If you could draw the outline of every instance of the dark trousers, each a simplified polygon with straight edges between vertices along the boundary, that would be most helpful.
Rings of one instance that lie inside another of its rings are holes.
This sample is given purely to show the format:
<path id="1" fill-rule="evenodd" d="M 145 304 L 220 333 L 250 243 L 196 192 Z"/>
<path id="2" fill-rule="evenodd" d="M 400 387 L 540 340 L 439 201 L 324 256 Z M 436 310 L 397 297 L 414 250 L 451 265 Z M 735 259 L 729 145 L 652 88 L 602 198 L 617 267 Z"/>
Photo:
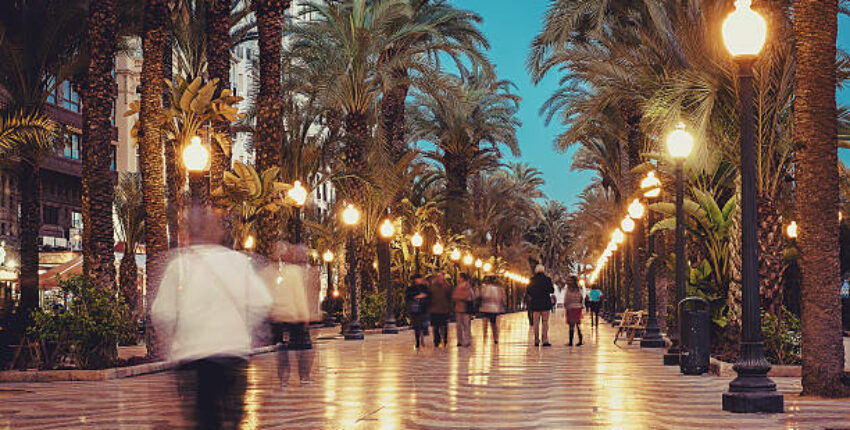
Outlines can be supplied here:
<path id="1" fill-rule="evenodd" d="M 433 327 L 434 335 L 434 345 L 438 347 L 441 342 L 445 346 L 448 341 L 448 324 L 449 314 L 433 313 L 431 315 L 431 323 Z"/>
<path id="2" fill-rule="evenodd" d="M 247 385 L 247 360 L 240 357 L 226 356 L 206 358 L 185 363 L 177 367 L 178 389 L 181 400 L 185 403 L 184 407 L 191 422 L 198 429 L 234 429 L 238 428 L 243 412 L 243 399 Z"/>
<path id="3" fill-rule="evenodd" d="M 569 345 L 573 345 L 574 333 L 575 330 L 579 331 L 578 332 L 578 345 L 582 345 L 583 343 L 583 338 L 580 326 L 577 324 L 569 324 Z"/>
<path id="4" fill-rule="evenodd" d="M 278 343 L 278 375 L 282 384 L 286 384 L 289 380 L 290 368 L 290 355 L 294 354 L 297 360 L 299 376 L 302 381 L 308 381 L 310 378 L 314 355 L 312 349 L 312 345 L 308 326 L 304 323 L 272 323 L 272 332 L 274 337 L 274 341 Z"/>
<path id="5" fill-rule="evenodd" d="M 594 326 L 598 326 L 599 313 L 600 307 L 600 302 L 598 301 L 594 301 L 596 302 L 591 301 L 590 303 L 591 317 L 591 324 Z"/>
<path id="6" fill-rule="evenodd" d="M 429 316 L 425 313 L 411 315 L 412 323 L 415 335 L 415 343 L 417 348 L 419 347 L 423 336 L 427 335 L 427 331 Z"/>

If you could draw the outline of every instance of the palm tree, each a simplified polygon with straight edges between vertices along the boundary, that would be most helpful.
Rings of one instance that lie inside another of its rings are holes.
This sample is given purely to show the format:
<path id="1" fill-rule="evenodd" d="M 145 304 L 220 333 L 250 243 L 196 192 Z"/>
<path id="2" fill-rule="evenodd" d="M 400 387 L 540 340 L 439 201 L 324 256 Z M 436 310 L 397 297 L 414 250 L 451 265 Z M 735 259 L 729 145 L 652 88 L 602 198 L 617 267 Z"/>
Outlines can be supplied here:
<path id="1" fill-rule="evenodd" d="M 112 290 L 115 284 L 114 232 L 112 215 L 113 187 L 110 165 L 112 138 L 112 120 L 116 82 L 112 72 L 116 48 L 117 26 L 116 0 L 105 0 L 90 3 L 89 7 L 87 49 L 89 60 L 88 69 L 82 94 L 83 116 L 82 175 L 82 212 L 84 228 L 83 235 L 83 275 L 101 288 Z"/>
<path id="2" fill-rule="evenodd" d="M 45 142 L 38 145 L 47 147 L 54 131 L 53 123 L 43 115 L 33 114 L 24 114 L 20 112 L 16 112 L 8 111 L 4 109 L 0 118 L 0 157 L 5 158 L 11 157 L 15 150 L 33 141 L 38 142 Z"/>
<path id="3" fill-rule="evenodd" d="M 436 145 L 436 149 L 425 153 L 427 157 L 437 160 L 442 164 L 446 175 L 445 226 L 449 232 L 460 233 L 465 229 L 464 202 L 467 196 L 467 179 L 478 172 L 494 168 L 500 155 L 499 145 L 506 145 L 514 156 L 519 154 L 516 130 L 520 123 L 516 116 L 519 98 L 510 92 L 511 82 L 491 79 L 481 71 L 474 71 L 463 78 L 457 77 L 446 77 L 448 83 L 416 92 L 413 97 L 410 118 L 413 140 L 426 140 Z"/>
<path id="4" fill-rule="evenodd" d="M 0 86 L 3 90 L 5 102 L 4 115 L 8 118 L 30 118 L 40 121 L 43 116 L 44 103 L 50 91 L 71 76 L 75 65 L 74 59 L 83 43 L 86 29 L 78 24 L 86 19 L 86 13 L 78 2 L 60 2 L 45 0 L 35 0 L 23 2 L 0 2 L 0 32 L 3 36 L 0 48 Z M 20 306 L 24 315 L 38 306 L 38 236 L 41 225 L 40 202 L 40 163 L 52 148 L 53 139 L 45 139 L 43 133 L 23 133 L 14 149 L 6 154 L 12 155 L 18 177 L 18 193 L 20 197 L 20 256 L 21 260 L 20 281 L 21 297 Z"/>
<path id="5" fill-rule="evenodd" d="M 289 8 L 290 0 L 255 0 L 251 3 L 255 13 L 258 31 L 260 74 L 259 94 L 255 103 L 258 109 L 256 131 L 254 135 L 256 167 L 258 171 L 263 172 L 270 168 L 284 164 L 282 159 L 280 150 L 282 138 L 280 131 L 283 124 L 283 110 L 281 98 L 281 72 L 282 27 L 285 10 Z M 258 252 L 267 256 L 272 250 L 273 244 L 277 241 L 279 226 L 278 218 L 273 214 L 267 214 L 258 219 L 260 231 L 264 233 L 258 236 Z"/>
<path id="6" fill-rule="evenodd" d="M 809 0 L 795 2 L 794 38 L 797 60 L 796 67 L 794 111 L 794 146 L 796 154 L 796 177 L 795 206 L 801 233 L 797 241 L 800 252 L 802 311 L 802 376 L 803 394 L 829 397 L 850 396 L 850 387 L 842 381 L 844 374 L 844 352 L 841 334 L 841 309 L 837 287 L 839 283 L 838 211 L 839 193 L 837 164 L 837 113 L 835 97 L 837 79 L 835 66 L 837 26 L 838 0 Z"/>
<path id="7" fill-rule="evenodd" d="M 168 15 L 167 0 L 145 0 L 142 41 L 143 55 L 143 62 L 141 74 L 141 91 L 139 139 L 143 197 L 145 209 L 146 282 L 146 318 L 147 322 L 146 341 L 149 355 L 156 357 L 161 353 L 154 329 L 149 319 L 149 306 L 154 301 L 165 266 L 168 248 L 168 236 L 166 211 L 162 130 L 160 128 L 162 123 L 163 67 L 163 57 L 166 46 L 166 30 Z"/>
<path id="8" fill-rule="evenodd" d="M 124 244 L 124 253 L 120 264 L 119 275 L 119 284 L 121 293 L 130 310 L 134 321 L 140 311 L 139 306 L 138 270 L 135 256 L 136 245 L 143 241 L 144 231 L 145 211 L 143 200 L 141 177 L 137 174 L 122 174 L 115 189 L 114 198 L 115 213 L 118 220 L 118 237 Z"/>
<path id="9" fill-rule="evenodd" d="M 231 0 L 205 0 L 207 4 L 206 17 L 207 63 L 208 79 L 218 79 L 220 90 L 230 89 L 230 67 L 231 49 L 230 28 Z M 210 188 L 215 189 L 219 187 L 222 181 L 224 171 L 230 167 L 229 159 L 221 149 L 221 145 L 212 145 L 210 153 Z M 220 120 L 213 124 L 217 133 L 230 140 L 230 125 L 228 121 Z"/>

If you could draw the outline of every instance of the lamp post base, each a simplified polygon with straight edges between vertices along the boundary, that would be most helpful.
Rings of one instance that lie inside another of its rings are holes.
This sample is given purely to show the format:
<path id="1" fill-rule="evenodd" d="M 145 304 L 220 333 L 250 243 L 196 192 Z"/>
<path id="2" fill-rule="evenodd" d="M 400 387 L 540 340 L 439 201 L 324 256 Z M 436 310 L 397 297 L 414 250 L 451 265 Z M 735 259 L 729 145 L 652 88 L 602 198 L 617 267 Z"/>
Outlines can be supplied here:
<path id="1" fill-rule="evenodd" d="M 722 410 L 735 413 L 784 413 L 784 400 L 783 396 L 775 391 L 743 392 L 727 392 L 722 395 Z"/>
<path id="2" fill-rule="evenodd" d="M 678 366 L 680 363 L 680 349 L 678 339 L 670 339 L 672 344 L 668 351 L 664 355 L 663 361 L 664 365 L 673 366 Z"/>
<path id="3" fill-rule="evenodd" d="M 382 330 L 382 334 L 397 334 L 399 331 L 397 326 L 395 320 L 389 320 L 384 323 Z"/>
<path id="4" fill-rule="evenodd" d="M 359 322 L 355 322 L 350 324 L 344 334 L 344 340 L 364 340 L 364 334 L 360 326 Z"/>
<path id="5" fill-rule="evenodd" d="M 662 348 L 666 346 L 664 339 L 659 335 L 656 337 L 648 337 L 642 338 L 640 344 L 641 348 Z"/>

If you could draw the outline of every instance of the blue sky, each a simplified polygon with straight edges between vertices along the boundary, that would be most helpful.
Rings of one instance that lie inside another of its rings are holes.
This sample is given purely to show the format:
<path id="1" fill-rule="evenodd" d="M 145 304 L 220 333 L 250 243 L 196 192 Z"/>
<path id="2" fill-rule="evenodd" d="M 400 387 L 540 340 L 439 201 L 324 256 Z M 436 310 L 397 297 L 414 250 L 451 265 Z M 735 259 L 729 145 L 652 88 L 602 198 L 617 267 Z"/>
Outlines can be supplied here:
<path id="1" fill-rule="evenodd" d="M 551 77 L 536 86 L 532 83 L 525 67 L 525 61 L 531 41 L 541 28 L 543 16 L 549 3 L 545 0 L 527 0 L 520 2 L 512 0 L 453 0 L 454 4 L 461 8 L 474 11 L 484 18 L 482 28 L 491 43 L 490 58 L 496 65 L 501 78 L 513 81 L 517 86 L 516 93 L 523 98 L 519 117 L 523 124 L 518 133 L 521 152 L 520 160 L 542 171 L 546 183 L 543 188 L 547 196 L 571 206 L 577 201 L 578 195 L 590 181 L 592 177 L 590 173 L 569 170 L 572 151 L 563 154 L 554 149 L 553 141 L 562 128 L 556 121 L 547 128 L 538 113 L 541 105 L 557 86 L 557 79 Z M 850 51 L 850 18 L 841 15 L 839 22 L 839 48 Z M 838 95 L 839 104 L 850 104 L 850 87 Z M 850 163 L 850 150 L 842 150 L 840 156 L 845 163 Z"/>

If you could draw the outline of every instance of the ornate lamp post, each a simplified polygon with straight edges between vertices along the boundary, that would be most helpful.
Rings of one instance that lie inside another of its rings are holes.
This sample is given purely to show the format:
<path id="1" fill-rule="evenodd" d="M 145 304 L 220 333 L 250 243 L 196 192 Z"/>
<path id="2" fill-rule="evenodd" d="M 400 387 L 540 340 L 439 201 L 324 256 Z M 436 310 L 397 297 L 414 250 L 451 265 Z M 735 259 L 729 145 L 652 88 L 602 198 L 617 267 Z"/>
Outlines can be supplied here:
<path id="1" fill-rule="evenodd" d="M 693 137 L 685 129 L 684 124 L 680 123 L 674 131 L 667 138 L 668 151 L 675 162 L 675 185 L 676 189 L 675 204 L 675 274 L 676 296 L 674 308 L 678 306 L 679 302 L 685 298 L 686 292 L 685 267 L 686 261 L 685 256 L 684 223 L 683 205 L 684 193 L 683 168 L 684 160 L 690 155 L 694 142 Z M 680 356 L 679 337 L 679 325 L 678 316 L 673 318 L 674 324 L 668 330 L 672 345 L 664 356 L 664 365 L 678 365 Z"/>
<path id="2" fill-rule="evenodd" d="M 329 300 L 333 295 L 334 290 L 333 286 L 332 277 L 332 263 L 334 259 L 334 253 L 329 249 L 323 253 L 322 257 L 324 262 L 326 263 L 327 279 L 326 297 L 325 300 Z M 325 327 L 330 327 L 334 325 L 332 316 L 328 313 L 325 323 Z"/>
<path id="3" fill-rule="evenodd" d="M 420 249 L 424 242 L 423 238 L 419 232 L 415 232 L 411 238 L 411 244 L 415 250 L 415 273 L 420 275 Z"/>
<path id="4" fill-rule="evenodd" d="M 777 392 L 775 384 L 767 375 L 771 367 L 765 358 L 761 336 L 758 260 L 755 165 L 753 105 L 753 83 L 752 66 L 766 41 L 767 31 L 766 21 L 758 14 L 750 9 L 751 0 L 737 0 L 735 4 L 736 10 L 727 17 L 723 24 L 722 31 L 724 42 L 738 66 L 738 84 L 741 110 L 740 115 L 741 166 L 742 262 L 742 308 L 743 312 L 740 354 L 734 368 L 738 376 L 730 383 L 728 391 L 723 394 L 723 410 L 733 412 L 784 412 L 784 397 Z"/>
<path id="5" fill-rule="evenodd" d="M 450 258 L 453 263 L 454 277 L 455 287 L 458 282 L 458 266 L 460 262 L 461 258 L 461 253 L 459 249 L 456 248 L 451 251 Z"/>
<path id="6" fill-rule="evenodd" d="M 655 265 L 655 259 L 653 259 L 647 269 L 648 317 L 646 329 L 644 335 L 641 340 L 641 347 L 650 348 L 663 348 L 665 343 L 660 333 L 657 316 L 656 278 Z M 652 201 L 660 196 L 661 188 L 661 182 L 655 175 L 655 171 L 650 171 L 641 183 L 641 188 L 645 197 L 648 201 Z M 648 217 L 647 236 L 647 255 L 651 257 L 655 251 L 655 238 L 651 231 L 655 221 L 655 217 L 653 212 L 649 211 Z"/>
<path id="7" fill-rule="evenodd" d="M 629 217 L 635 222 L 635 233 L 632 237 L 632 259 L 633 283 L 632 287 L 633 297 L 633 305 L 635 309 L 642 309 L 641 296 L 640 292 L 642 261 L 640 257 L 640 247 L 643 235 L 642 220 L 645 214 L 646 210 L 645 206 L 638 199 L 634 199 L 628 208 Z"/>
<path id="8" fill-rule="evenodd" d="M 618 252 L 625 239 L 625 235 L 621 229 L 617 228 L 612 235 L 612 242 L 614 246 L 612 250 L 613 256 L 613 269 L 615 305 L 614 312 L 615 314 L 620 311 L 619 305 L 622 301 L 621 294 L 623 290 L 621 282 L 620 267 L 620 257 L 624 252 Z"/>
<path id="9" fill-rule="evenodd" d="M 630 235 L 628 239 L 628 248 L 624 250 L 624 272 L 627 271 L 631 272 L 632 285 L 627 285 L 625 295 L 626 307 L 633 310 L 637 308 L 637 302 L 636 298 L 637 294 L 634 294 L 634 300 L 630 300 L 629 293 L 631 291 L 636 292 L 639 279 L 635 282 L 638 277 L 639 269 L 636 262 L 637 252 L 636 236 L 631 236 L 637 226 L 634 220 L 627 215 L 621 222 L 621 230 L 625 233 Z"/>
<path id="10" fill-rule="evenodd" d="M 467 273 L 469 276 L 470 268 L 473 264 L 474 260 L 474 257 L 470 254 L 469 253 L 463 258 L 463 262 L 467 267 Z"/>
<path id="11" fill-rule="evenodd" d="M 308 192 L 306 188 L 304 188 L 300 181 L 295 180 L 293 186 L 287 193 L 287 196 L 294 202 L 295 214 L 295 236 L 294 240 L 296 244 L 300 244 L 302 242 L 301 237 L 302 230 L 301 209 L 305 203 L 308 196 Z"/>
<path id="12" fill-rule="evenodd" d="M 182 150 L 182 159 L 185 167 L 189 174 L 189 185 L 193 204 L 198 205 L 206 205 L 209 196 L 208 183 L 205 179 L 206 174 L 209 169 L 209 162 L 210 156 L 209 149 L 203 144 L 200 136 L 193 136 L 189 144 Z"/>
<path id="13" fill-rule="evenodd" d="M 346 251 L 348 263 L 348 269 L 346 275 L 349 288 L 351 305 L 351 311 L 350 320 L 344 336 L 345 340 L 362 340 L 364 336 L 359 323 L 356 283 L 356 269 L 354 237 L 354 230 L 360 219 L 360 213 L 352 204 L 348 204 L 342 213 L 343 222 L 349 229 L 348 245 Z"/>
<path id="14" fill-rule="evenodd" d="M 438 271 L 440 268 L 441 264 L 440 260 L 444 250 L 443 245 L 438 242 L 433 245 L 432 249 L 432 253 L 436 258 L 436 264 Z"/>
<path id="15" fill-rule="evenodd" d="M 481 269 L 483 265 L 483 261 L 479 258 L 477 259 L 476 259 L 474 264 L 476 269 L 477 277 L 479 285 L 480 285 L 481 279 Z"/>
<path id="16" fill-rule="evenodd" d="M 397 334 L 398 330 L 394 316 L 394 310 L 392 292 L 390 243 L 395 234 L 395 228 L 390 219 L 385 219 L 380 226 L 379 231 L 380 239 L 378 243 L 378 259 L 380 275 L 380 283 L 386 293 L 386 305 L 385 322 L 382 329 L 382 334 Z"/>

